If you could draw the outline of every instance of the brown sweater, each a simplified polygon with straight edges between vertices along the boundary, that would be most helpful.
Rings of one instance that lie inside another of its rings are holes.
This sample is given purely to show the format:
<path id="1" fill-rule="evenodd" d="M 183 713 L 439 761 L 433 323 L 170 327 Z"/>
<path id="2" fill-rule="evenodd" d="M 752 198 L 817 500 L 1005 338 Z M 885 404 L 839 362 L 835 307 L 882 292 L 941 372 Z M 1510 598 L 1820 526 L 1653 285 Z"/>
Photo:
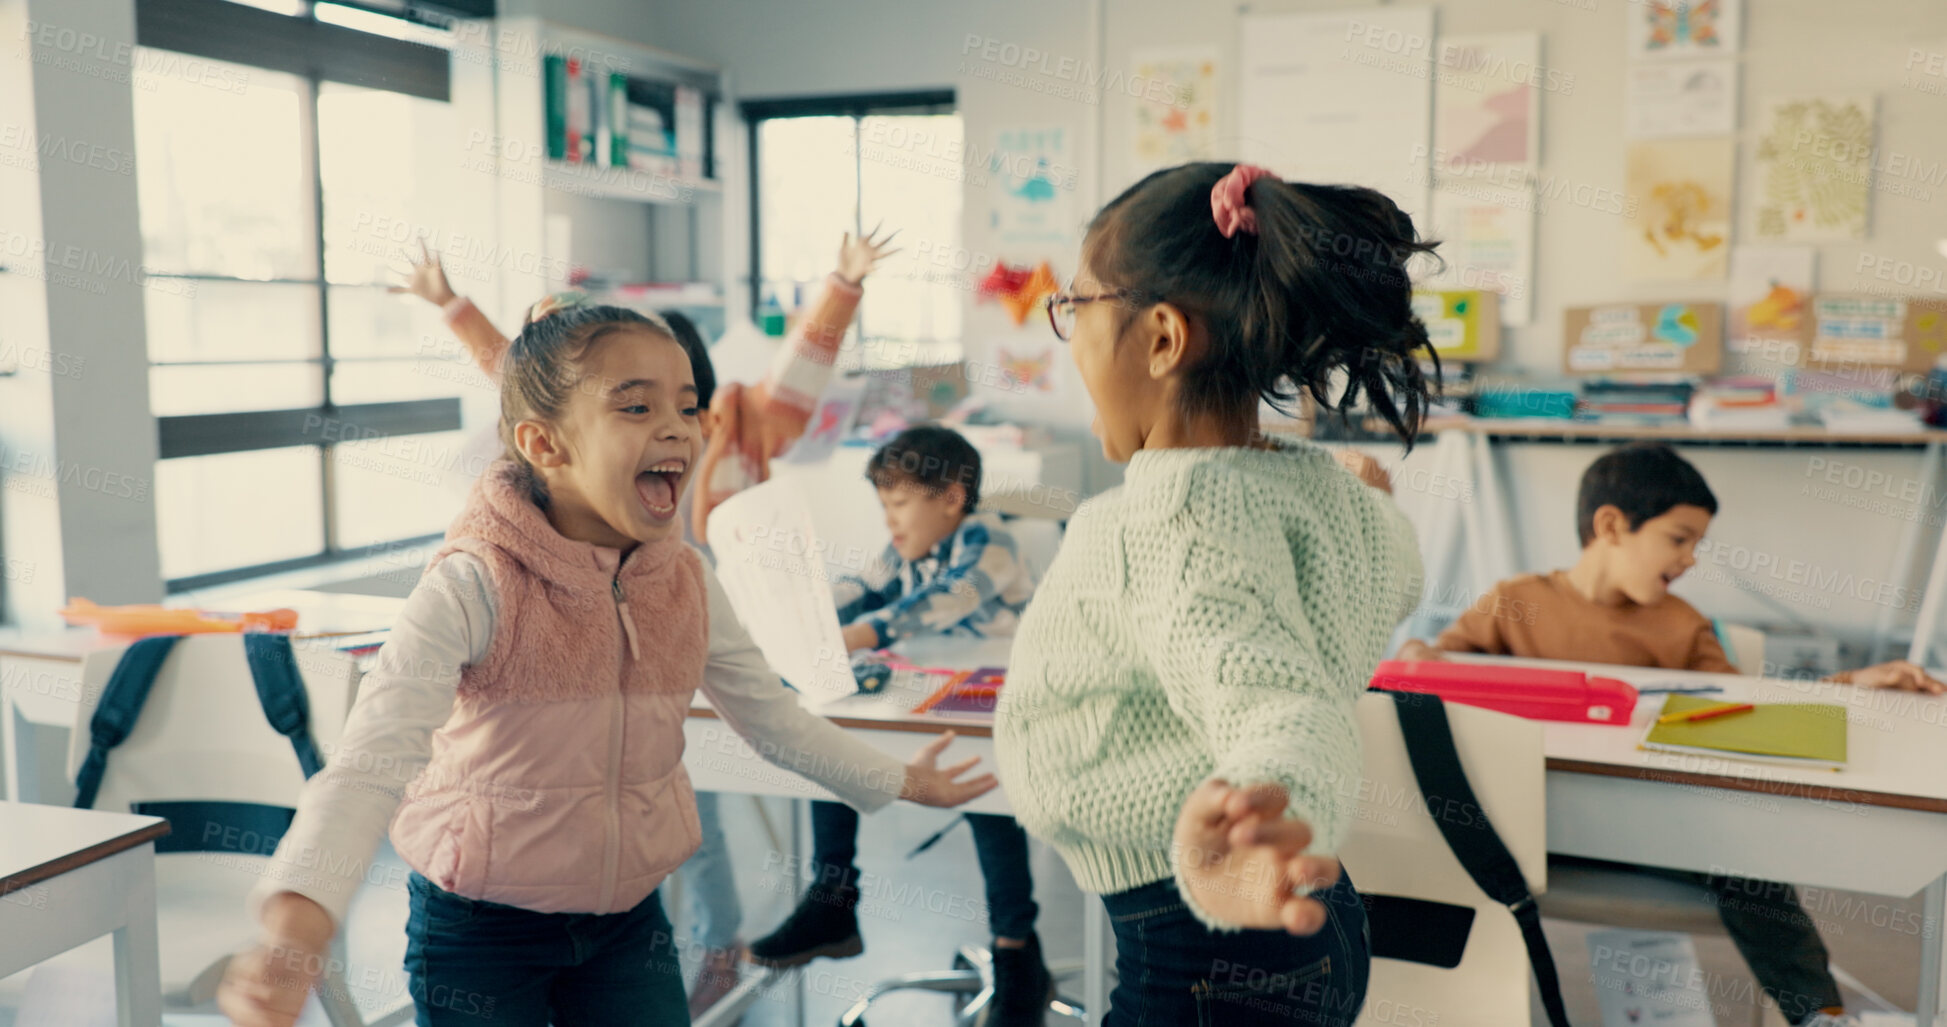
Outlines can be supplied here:
<path id="1" fill-rule="evenodd" d="M 1671 595 L 1650 607 L 1629 603 L 1616 607 L 1600 606 L 1581 595 L 1562 570 L 1545 575 L 1524 575 L 1501 582 L 1467 609 L 1435 642 L 1437 649 L 1543 659 L 1572 660 L 1605 664 L 1728 673 L 1738 673 L 1716 637 L 1711 621 L 1683 600 Z"/>

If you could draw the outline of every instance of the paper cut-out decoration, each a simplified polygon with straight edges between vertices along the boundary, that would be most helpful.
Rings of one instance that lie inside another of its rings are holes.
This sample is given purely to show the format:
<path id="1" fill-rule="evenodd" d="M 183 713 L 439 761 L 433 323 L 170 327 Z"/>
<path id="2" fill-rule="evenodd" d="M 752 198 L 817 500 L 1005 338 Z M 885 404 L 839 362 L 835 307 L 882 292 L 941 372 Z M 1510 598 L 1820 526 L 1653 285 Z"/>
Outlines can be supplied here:
<path id="1" fill-rule="evenodd" d="M 1043 261 L 1032 269 L 1010 266 L 1004 261 L 997 261 L 993 268 L 981 279 L 976 288 L 977 299 L 998 299 L 1017 327 L 1023 326 L 1042 304 L 1045 298 L 1058 290 L 1058 284 L 1050 263 Z"/>

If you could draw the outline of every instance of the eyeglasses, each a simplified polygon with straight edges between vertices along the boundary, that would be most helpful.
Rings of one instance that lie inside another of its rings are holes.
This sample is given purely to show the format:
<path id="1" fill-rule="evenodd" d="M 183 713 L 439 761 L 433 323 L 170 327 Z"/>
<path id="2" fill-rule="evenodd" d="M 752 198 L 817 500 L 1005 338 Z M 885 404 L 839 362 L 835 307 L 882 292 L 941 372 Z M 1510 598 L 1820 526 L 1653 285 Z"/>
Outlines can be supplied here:
<path id="1" fill-rule="evenodd" d="M 1131 290 L 1111 290 L 1087 296 L 1078 296 L 1064 292 L 1049 296 L 1045 303 L 1052 329 L 1059 340 L 1066 342 L 1071 339 L 1076 321 L 1078 307 L 1084 304 L 1101 301 L 1139 298 L 1145 294 Z"/>

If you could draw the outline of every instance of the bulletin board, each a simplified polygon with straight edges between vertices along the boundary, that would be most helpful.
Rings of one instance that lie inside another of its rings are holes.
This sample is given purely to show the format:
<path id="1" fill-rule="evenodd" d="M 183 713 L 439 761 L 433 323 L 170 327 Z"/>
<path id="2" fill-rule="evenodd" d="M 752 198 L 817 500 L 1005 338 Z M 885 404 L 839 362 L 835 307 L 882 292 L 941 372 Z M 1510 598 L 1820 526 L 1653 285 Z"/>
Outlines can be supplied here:
<path id="1" fill-rule="evenodd" d="M 1604 374 L 1654 371 L 1706 375 L 1719 371 L 1723 347 L 1723 308 L 1716 302 L 1680 301 L 1643 304 L 1622 304 L 1567 308 L 1564 329 L 1564 370 L 1577 374 Z"/>
<path id="2" fill-rule="evenodd" d="M 1499 308 L 1500 295 L 1484 290 L 1416 290 L 1413 295 L 1413 310 L 1426 326 L 1434 351 L 1444 360 L 1471 361 L 1489 361 L 1499 356 L 1501 323 Z"/>

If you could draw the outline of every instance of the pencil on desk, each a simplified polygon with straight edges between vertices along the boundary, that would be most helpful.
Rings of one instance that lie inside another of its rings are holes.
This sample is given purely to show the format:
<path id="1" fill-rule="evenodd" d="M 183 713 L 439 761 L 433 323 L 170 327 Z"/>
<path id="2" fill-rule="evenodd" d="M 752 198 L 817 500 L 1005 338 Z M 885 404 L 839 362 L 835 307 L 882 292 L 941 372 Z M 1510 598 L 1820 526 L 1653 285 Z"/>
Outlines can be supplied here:
<path id="1" fill-rule="evenodd" d="M 1725 715 L 1755 710 L 1754 703 L 1735 703 L 1711 707 L 1668 714 L 1659 717 L 1657 721 L 1659 725 L 1703 720 Z"/>

